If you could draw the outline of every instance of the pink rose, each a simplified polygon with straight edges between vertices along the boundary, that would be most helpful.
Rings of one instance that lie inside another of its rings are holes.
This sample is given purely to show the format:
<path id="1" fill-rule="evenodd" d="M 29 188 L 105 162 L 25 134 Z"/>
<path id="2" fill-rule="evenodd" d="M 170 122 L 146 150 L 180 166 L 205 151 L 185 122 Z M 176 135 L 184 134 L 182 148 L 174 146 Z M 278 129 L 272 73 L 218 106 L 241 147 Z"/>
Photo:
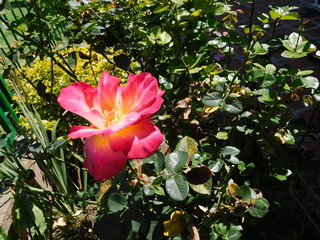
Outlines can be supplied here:
<path id="1" fill-rule="evenodd" d="M 160 108 L 163 101 L 162 96 L 164 92 L 158 88 L 157 80 L 149 73 L 143 73 L 136 75 L 130 73 L 126 86 L 119 86 L 121 80 L 104 72 L 101 78 L 97 88 L 93 87 L 85 82 L 80 82 L 74 83 L 61 90 L 58 101 L 63 108 L 80 116 L 91 122 L 91 126 L 71 126 L 69 138 L 85 138 L 85 145 L 86 157 L 84 165 L 92 176 L 97 180 L 107 179 L 119 173 L 128 159 L 141 158 L 145 158 L 157 151 L 164 138 L 160 131 L 152 122 L 151 116 Z"/>

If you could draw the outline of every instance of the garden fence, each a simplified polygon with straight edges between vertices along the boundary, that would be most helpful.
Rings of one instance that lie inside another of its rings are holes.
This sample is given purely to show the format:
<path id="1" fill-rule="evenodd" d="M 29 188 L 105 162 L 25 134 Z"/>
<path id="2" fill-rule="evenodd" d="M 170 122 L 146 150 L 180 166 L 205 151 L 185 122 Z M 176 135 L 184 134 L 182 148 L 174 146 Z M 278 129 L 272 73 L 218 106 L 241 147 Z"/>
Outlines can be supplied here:
<path id="1" fill-rule="evenodd" d="M 58 41 L 62 39 L 65 26 L 65 21 L 61 22 L 54 19 L 54 16 L 66 16 L 67 12 L 63 6 L 66 6 L 66 2 L 61 0 L 57 1 L 49 1 L 45 0 L 39 1 L 29 1 L 7 0 L 3 0 L 0 6 L 0 13 L 1 17 L 0 22 L 0 55 L 4 56 L 4 58 L 17 67 L 20 67 L 24 64 L 29 65 L 32 59 L 28 54 L 34 50 L 36 51 L 36 47 L 31 45 L 28 39 L 32 38 L 41 40 L 42 44 L 48 44 L 52 46 L 56 45 Z M 47 16 L 49 17 L 45 23 L 42 19 Z M 6 23 L 7 23 L 15 30 L 10 29 Z"/>
<path id="2" fill-rule="evenodd" d="M 18 122 L 18 118 L 13 109 L 14 103 L 12 99 L 12 94 L 6 83 L 2 77 L 1 75 L 0 77 L 0 124 L 3 130 L 7 133 L 7 137 L 10 143 L 11 142 L 12 142 L 17 133 L 17 129 L 16 127 Z"/>

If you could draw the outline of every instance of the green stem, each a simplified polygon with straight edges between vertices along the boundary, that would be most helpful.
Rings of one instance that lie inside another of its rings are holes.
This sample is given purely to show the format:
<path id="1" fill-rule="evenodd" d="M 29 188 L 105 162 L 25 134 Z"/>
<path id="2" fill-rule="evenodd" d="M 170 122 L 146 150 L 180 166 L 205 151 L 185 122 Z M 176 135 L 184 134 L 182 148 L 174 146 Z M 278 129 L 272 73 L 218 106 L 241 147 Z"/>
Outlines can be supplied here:
<path id="1" fill-rule="evenodd" d="M 224 197 L 227 191 L 227 186 L 228 188 L 229 181 L 231 178 L 231 176 L 235 167 L 233 164 L 229 169 L 227 169 L 228 167 L 226 164 L 225 166 L 228 172 L 227 176 L 225 177 L 224 184 L 220 192 L 217 205 L 216 209 L 219 209 L 220 205 L 221 207 L 223 197 Z"/>

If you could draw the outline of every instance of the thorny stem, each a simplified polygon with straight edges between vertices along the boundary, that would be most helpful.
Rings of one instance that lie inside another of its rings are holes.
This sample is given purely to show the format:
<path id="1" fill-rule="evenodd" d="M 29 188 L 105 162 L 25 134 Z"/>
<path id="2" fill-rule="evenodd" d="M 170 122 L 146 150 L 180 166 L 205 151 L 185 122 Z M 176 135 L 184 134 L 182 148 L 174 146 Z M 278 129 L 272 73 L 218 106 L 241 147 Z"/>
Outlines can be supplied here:
<path id="1" fill-rule="evenodd" d="M 225 176 L 225 181 L 220 192 L 216 209 L 219 209 L 220 205 L 221 207 L 222 200 L 224 196 L 226 193 L 229 181 L 231 179 L 231 175 L 232 175 L 234 169 L 234 165 L 233 165 L 228 169 L 227 169 L 228 173 L 226 177 Z M 227 168 L 227 166 L 225 167 Z"/>

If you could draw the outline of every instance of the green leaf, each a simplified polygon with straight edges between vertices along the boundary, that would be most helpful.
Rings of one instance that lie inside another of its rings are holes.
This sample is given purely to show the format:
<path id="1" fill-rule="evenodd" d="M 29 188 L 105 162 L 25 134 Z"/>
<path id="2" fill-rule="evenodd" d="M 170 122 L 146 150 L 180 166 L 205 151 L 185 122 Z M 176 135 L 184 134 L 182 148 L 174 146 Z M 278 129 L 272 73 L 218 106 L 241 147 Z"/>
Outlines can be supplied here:
<path id="1" fill-rule="evenodd" d="M 217 139 L 224 140 L 228 139 L 228 133 L 226 132 L 218 132 L 215 136 Z"/>
<path id="2" fill-rule="evenodd" d="M 224 162 L 222 159 L 217 159 L 216 161 L 212 161 L 214 162 L 210 164 L 209 167 L 212 172 L 216 173 L 220 171 L 222 169 Z"/>
<path id="3" fill-rule="evenodd" d="M 0 137 L 0 149 L 4 147 L 7 143 L 7 140 L 8 138 L 6 134 L 1 134 Z"/>
<path id="4" fill-rule="evenodd" d="M 154 154 L 150 156 L 147 158 L 143 159 L 143 163 L 150 163 L 154 165 L 154 171 L 156 172 L 160 172 L 164 169 L 165 163 L 165 157 L 163 153 L 159 151 Z"/>
<path id="5" fill-rule="evenodd" d="M 277 79 L 271 74 L 265 74 L 263 80 L 262 85 L 261 83 L 261 87 L 269 87 L 273 85 L 276 81 Z"/>
<path id="6" fill-rule="evenodd" d="M 165 31 L 161 32 L 161 33 L 158 38 L 159 38 L 158 44 L 159 43 L 161 45 L 167 44 L 171 41 L 172 37 Z"/>
<path id="7" fill-rule="evenodd" d="M 262 23 L 267 24 L 269 22 L 270 18 L 268 15 L 269 14 L 263 13 L 262 13 L 257 17 Z"/>
<path id="8" fill-rule="evenodd" d="M 295 32 L 294 32 L 290 34 L 287 40 L 282 40 L 283 46 L 289 51 L 293 53 L 296 53 L 307 54 L 307 52 L 311 52 L 316 51 L 316 47 L 307 40 L 302 36 Z M 286 53 L 283 53 L 285 56 L 290 54 Z M 296 55 L 295 58 L 297 58 Z"/>
<path id="9" fill-rule="evenodd" d="M 298 20 L 300 19 L 299 14 L 295 12 L 292 12 L 290 11 L 296 9 L 296 7 L 282 6 L 283 7 L 278 6 L 278 7 L 273 8 L 269 13 L 271 17 L 274 21 L 275 19 L 288 20 Z"/>
<path id="10" fill-rule="evenodd" d="M 214 92 L 212 93 L 206 94 L 202 99 L 202 103 L 207 106 L 210 107 L 215 107 L 219 106 L 222 101 L 222 94 L 218 92 Z"/>
<path id="11" fill-rule="evenodd" d="M 195 153 L 197 150 L 197 144 L 195 140 L 194 139 L 187 136 L 186 136 L 180 140 L 176 146 L 175 151 L 175 152 L 180 151 L 188 152 L 187 153 L 189 157 L 188 160 L 190 161 L 193 157 Z"/>
<path id="12" fill-rule="evenodd" d="M 65 139 L 60 139 L 55 141 L 49 145 L 49 149 L 54 150 L 55 150 L 62 146 L 66 141 Z"/>
<path id="13" fill-rule="evenodd" d="M 126 207 L 128 203 L 126 198 L 118 193 L 112 193 L 109 197 L 107 203 L 110 211 L 113 212 L 117 212 L 122 210 Z"/>
<path id="14" fill-rule="evenodd" d="M 263 77 L 264 75 L 264 70 L 260 69 L 255 69 L 254 71 L 253 69 L 252 76 L 254 80 L 258 80 L 258 79 Z"/>
<path id="15" fill-rule="evenodd" d="M 265 68 L 265 73 L 267 74 L 271 74 L 271 75 L 275 73 L 276 71 L 276 67 L 272 64 L 267 64 Z"/>
<path id="16" fill-rule="evenodd" d="M 239 154 L 240 152 L 240 150 L 235 147 L 231 146 L 227 146 L 223 148 L 222 148 L 220 152 L 220 154 L 222 154 L 224 156 L 230 155 L 235 156 Z"/>
<path id="17" fill-rule="evenodd" d="M 240 162 L 238 166 L 242 163 L 243 164 L 242 167 L 239 168 L 240 171 L 240 175 L 243 176 L 247 176 L 254 172 L 255 168 L 255 167 L 254 163 L 250 163 L 246 165 L 244 164 L 246 163 Z"/>
<path id="18" fill-rule="evenodd" d="M 154 41 L 158 40 L 159 36 L 160 38 L 161 31 L 161 27 L 157 25 L 156 25 L 152 27 L 151 30 L 151 31 L 149 36 L 150 40 Z"/>
<path id="19" fill-rule="evenodd" d="M 268 53 L 268 51 L 269 45 L 267 44 L 261 44 L 258 42 L 256 42 L 253 47 L 254 53 L 257 55 L 264 55 Z"/>
<path id="20" fill-rule="evenodd" d="M 223 105 L 224 110 L 230 113 L 234 114 L 238 114 L 238 113 L 242 112 L 243 109 L 242 104 L 240 101 L 236 100 L 231 103 L 224 103 L 224 107 Z"/>
<path id="21" fill-rule="evenodd" d="M 256 90 L 252 92 L 255 95 L 263 95 L 257 99 L 260 100 L 258 101 L 265 103 L 273 101 L 276 97 L 276 95 L 274 91 L 270 89 L 263 88 L 263 89 Z"/>
<path id="22" fill-rule="evenodd" d="M 154 194 L 154 187 L 145 185 L 143 185 L 143 191 L 146 196 L 153 196 Z"/>
<path id="23" fill-rule="evenodd" d="M 181 172 L 186 164 L 189 158 L 188 153 L 184 151 L 179 151 L 171 153 L 166 157 L 165 166 L 170 172 L 177 173 Z"/>
<path id="24" fill-rule="evenodd" d="M 157 153 L 156 151 L 157 159 L 154 163 L 154 169 L 156 172 L 160 172 L 164 169 L 165 159 L 165 158 L 162 152 L 158 151 Z"/>
<path id="25" fill-rule="evenodd" d="M 259 218 L 261 218 L 267 214 L 269 210 L 268 211 L 269 204 L 267 200 L 268 199 L 263 198 L 259 198 L 255 200 L 254 200 L 250 206 L 248 210 L 251 216 Z"/>
<path id="26" fill-rule="evenodd" d="M 282 57 L 287 58 L 301 58 L 307 56 L 307 53 L 306 52 L 300 53 L 296 52 L 292 52 L 285 50 L 281 55 Z"/>
<path id="27" fill-rule="evenodd" d="M 317 89 L 319 86 L 319 82 L 317 78 L 310 76 L 302 78 L 301 78 L 303 85 L 306 88 Z"/>
<path id="28" fill-rule="evenodd" d="M 169 9 L 170 5 L 160 5 L 154 9 L 153 13 L 160 13 L 165 11 Z"/>
<path id="29" fill-rule="evenodd" d="M 236 189 L 235 193 L 240 197 L 242 201 L 249 201 L 247 200 L 251 201 L 257 198 L 255 197 L 257 196 L 254 190 L 253 190 L 247 186 L 245 185 L 242 186 L 237 188 Z"/>
<path id="30" fill-rule="evenodd" d="M 69 65 L 73 68 L 76 68 L 77 60 L 76 52 L 74 51 L 70 53 L 69 53 L 68 57 L 68 61 Z"/>
<path id="31" fill-rule="evenodd" d="M 40 152 L 42 150 L 42 146 L 41 143 L 36 142 L 32 144 L 29 149 L 30 152 Z"/>
<path id="32" fill-rule="evenodd" d="M 158 195 L 164 196 L 165 194 L 164 189 L 160 186 L 152 186 L 151 184 L 153 191 L 154 189 L 154 193 Z"/>
<path id="33" fill-rule="evenodd" d="M 284 139 L 286 144 L 290 144 L 291 145 L 295 144 L 295 139 L 290 130 L 287 129 L 285 133 L 284 134 Z"/>
<path id="34" fill-rule="evenodd" d="M 320 102 L 320 94 L 314 94 L 313 96 L 316 101 L 319 102 Z"/>
<path id="35" fill-rule="evenodd" d="M 202 184 L 195 185 L 190 183 L 189 184 L 190 186 L 195 192 L 206 195 L 210 195 L 211 194 L 212 186 L 212 179 L 211 177 L 208 181 Z"/>
<path id="36" fill-rule="evenodd" d="M 178 4 L 183 4 L 184 0 L 171 0 L 173 3 Z"/>
<path id="37" fill-rule="evenodd" d="M 34 204 L 33 206 L 33 204 L 28 197 L 28 196 L 24 190 L 20 190 L 19 196 L 15 196 L 15 200 L 13 206 L 14 211 L 13 213 L 19 221 L 19 227 L 23 229 L 30 228 L 34 227 L 35 223 L 35 215 L 33 211 Z"/>
<path id="38" fill-rule="evenodd" d="M 35 216 L 35 223 L 37 227 L 38 227 L 41 234 L 44 234 L 47 228 L 46 220 L 42 211 L 41 210 L 41 209 L 34 205 L 32 209 L 33 212 Z"/>
<path id="39" fill-rule="evenodd" d="M 81 2 L 75 1 L 68 1 L 68 3 L 71 9 L 77 9 L 80 5 L 81 7 Z"/>
<path id="40" fill-rule="evenodd" d="M 225 158 L 225 159 L 229 162 L 233 164 L 239 164 L 240 162 L 240 160 L 236 157 L 231 155 Z"/>
<path id="41" fill-rule="evenodd" d="M 55 50 L 58 51 L 59 51 L 67 47 L 68 47 L 69 43 L 69 41 L 65 39 L 66 40 L 59 41 L 55 47 Z"/>
<path id="42" fill-rule="evenodd" d="M 103 27 L 99 26 L 92 26 L 90 29 L 90 35 L 97 36 L 102 35 L 104 34 L 100 31 L 103 30 Z"/>
<path id="43" fill-rule="evenodd" d="M 28 25 L 24 23 L 20 23 L 17 27 L 14 28 L 18 30 L 20 31 L 25 32 L 28 30 Z"/>
<path id="44" fill-rule="evenodd" d="M 189 69 L 189 73 L 192 74 L 198 73 L 199 72 L 204 68 L 201 67 L 197 67 L 195 68 Z"/>
<path id="45" fill-rule="evenodd" d="M 166 180 L 165 184 L 166 190 L 169 196 L 174 200 L 180 201 L 184 200 L 187 196 L 189 191 L 189 187 L 188 183 L 184 177 L 180 175 L 176 175 Z"/>
<path id="46" fill-rule="evenodd" d="M 227 238 L 225 239 L 230 240 L 238 240 L 241 236 L 241 232 L 239 230 L 235 229 L 231 229 L 229 230 L 228 231 L 226 236 Z"/>
<path id="47" fill-rule="evenodd" d="M 12 11 L 12 7 L 9 0 L 2 0 L 1 4 L 0 5 L 0 14 L 4 14 L 8 12 L 8 11 Z"/>
<path id="48" fill-rule="evenodd" d="M 226 89 L 226 82 L 218 82 L 218 84 L 216 86 L 216 91 L 220 93 L 224 93 Z"/>
<path id="49" fill-rule="evenodd" d="M 194 20 L 196 18 L 200 16 L 203 10 L 201 9 L 199 9 L 190 14 L 190 20 Z"/>
<path id="50" fill-rule="evenodd" d="M 147 38 L 148 36 L 146 32 L 146 31 L 143 30 L 143 29 L 136 26 L 133 26 L 132 28 L 137 35 L 143 38 Z"/>
<path id="51" fill-rule="evenodd" d="M 287 180 L 287 176 L 288 177 L 292 174 L 291 170 L 287 169 L 281 169 L 279 172 L 281 173 L 275 173 L 273 176 L 277 178 L 278 180 L 283 181 Z"/>
<path id="52" fill-rule="evenodd" d="M 302 76 L 309 75 L 313 73 L 315 71 L 311 70 L 304 70 L 302 71 L 298 70 L 298 73 L 295 75 Z"/>
<path id="53" fill-rule="evenodd" d="M 4 229 L 1 225 L 0 228 L 0 240 L 7 240 L 7 234 L 6 234 Z"/>

